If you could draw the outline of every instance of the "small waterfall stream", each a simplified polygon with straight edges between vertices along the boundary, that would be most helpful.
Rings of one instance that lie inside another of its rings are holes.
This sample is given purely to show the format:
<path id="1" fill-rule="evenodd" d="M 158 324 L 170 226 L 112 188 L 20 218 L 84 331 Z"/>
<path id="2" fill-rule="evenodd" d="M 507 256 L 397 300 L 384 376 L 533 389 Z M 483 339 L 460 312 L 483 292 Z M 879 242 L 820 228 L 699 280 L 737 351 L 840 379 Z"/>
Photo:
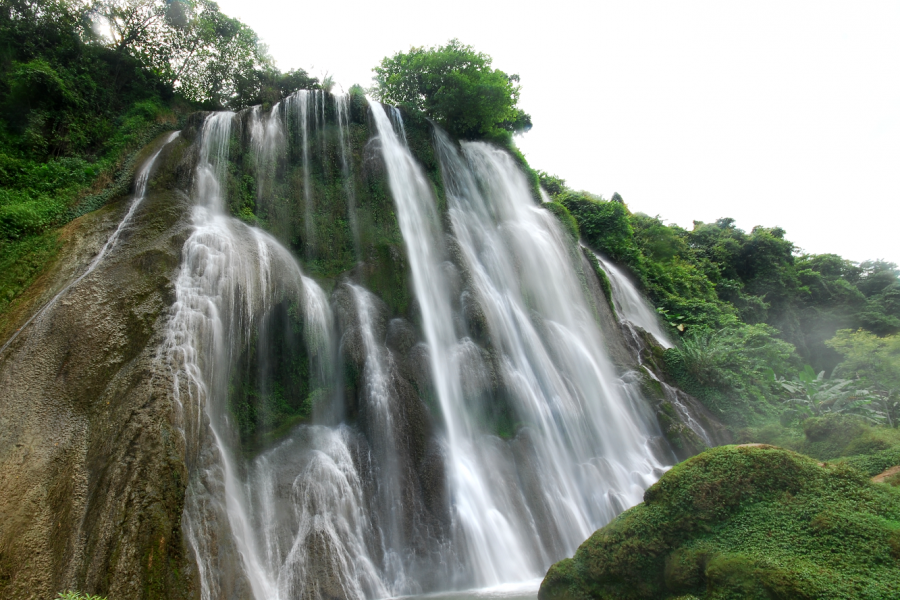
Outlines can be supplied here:
<path id="1" fill-rule="evenodd" d="M 668 334 L 664 331 L 659 318 L 648 301 L 624 272 L 610 261 L 595 253 L 594 254 L 609 279 L 612 290 L 613 301 L 620 319 L 620 324 L 626 329 L 629 344 L 632 348 L 639 364 L 641 360 L 641 347 L 643 343 L 634 328 L 635 324 L 650 333 L 661 347 L 670 348 L 675 347 Z M 695 418 L 683 399 L 684 393 L 661 380 L 654 374 L 652 368 L 643 370 L 661 386 L 666 397 L 678 414 L 680 420 L 688 426 L 710 448 L 715 445 L 707 431 Z"/>
<path id="2" fill-rule="evenodd" d="M 433 145 L 445 192 L 445 219 L 432 183 L 411 151 L 400 111 L 371 102 L 369 115 L 374 128 L 367 170 L 383 169 L 404 246 L 416 323 L 393 319 L 383 300 L 364 285 L 364 265 L 321 288 L 277 239 L 226 214 L 229 149 L 244 118 L 259 206 L 265 206 L 280 160 L 299 160 L 304 237 L 291 247 L 309 254 L 318 199 L 311 178 L 313 153 L 333 152 L 334 188 L 345 195 L 357 253 L 361 252 L 352 179 L 348 96 L 334 96 L 332 125 L 322 91 L 299 91 L 263 114 L 258 107 L 240 115 L 224 112 L 208 115 L 198 136 L 198 158 L 193 181 L 192 233 L 184 244 L 174 306 L 159 358 L 169 367 L 191 471 L 183 520 L 184 534 L 196 558 L 202 598 L 307 599 L 343 598 L 370 599 L 534 580 L 622 510 L 637 503 L 667 465 L 656 450 L 660 432 L 637 387 L 617 378 L 579 276 L 580 256 L 553 216 L 536 205 L 525 177 L 509 154 L 485 143 L 456 143 L 436 128 Z M 309 379 L 306 417 L 259 451 L 242 446 L 240 417 L 228 407 L 241 381 L 254 381 L 256 397 L 268 398 L 280 392 L 271 378 L 275 353 L 298 345 Z M 410 384 L 410 356 L 421 357 L 423 375 Z M 346 365 L 352 362 L 356 384 L 349 398 Z M 395 342 L 404 327 L 411 331 L 408 344 Z M 278 327 L 292 328 L 283 342 L 277 342 Z"/>
<path id="3" fill-rule="evenodd" d="M 82 274 L 62 288 L 58 293 L 23 324 L 0 348 L 0 355 L 16 339 L 19 334 L 29 326 L 32 322 L 39 321 L 53 305 L 71 289 L 92 273 L 115 247 L 122 233 L 131 223 L 135 213 L 145 198 L 149 179 L 158 158 L 163 149 L 180 135 L 180 131 L 175 131 L 168 135 L 163 143 L 144 163 L 135 175 L 135 188 L 132 200 L 126 213 L 112 234 Z"/>
<path id="4" fill-rule="evenodd" d="M 335 111 L 338 128 L 338 135 L 341 157 L 341 166 L 343 181 L 343 189 L 347 204 L 347 209 L 356 252 L 359 253 L 360 241 L 359 226 L 357 222 L 355 190 L 353 184 L 353 175 L 352 164 L 348 156 L 348 148 L 350 144 L 349 131 L 349 94 L 340 94 L 334 96 Z"/>
<path id="5" fill-rule="evenodd" d="M 640 327 L 652 335 L 663 348 L 672 348 L 673 344 L 663 328 L 656 312 L 625 273 L 618 267 L 610 261 L 595 253 L 596 258 L 608 276 L 612 290 L 614 304 L 617 312 L 622 319 Z"/>

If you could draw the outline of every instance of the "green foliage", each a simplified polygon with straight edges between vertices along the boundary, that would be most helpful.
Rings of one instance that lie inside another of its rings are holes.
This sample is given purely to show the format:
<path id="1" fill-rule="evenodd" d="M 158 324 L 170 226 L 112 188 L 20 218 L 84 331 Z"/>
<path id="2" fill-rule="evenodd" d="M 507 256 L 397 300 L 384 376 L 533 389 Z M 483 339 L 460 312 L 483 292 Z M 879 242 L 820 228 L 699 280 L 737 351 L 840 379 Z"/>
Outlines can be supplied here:
<path id="1" fill-rule="evenodd" d="M 536 172 L 538 176 L 540 185 L 547 193 L 552 198 L 554 198 L 567 190 L 565 180 L 555 175 L 551 175 L 543 171 L 538 170 Z"/>
<path id="2" fill-rule="evenodd" d="M 427 48 L 419 47 L 384 58 L 379 66 L 374 68 L 375 78 L 374 96 L 382 101 L 424 113 L 455 137 L 465 139 L 484 139 L 507 143 L 512 133 L 531 128 L 530 116 L 517 107 L 520 91 L 518 75 L 509 75 L 492 67 L 492 59 L 453 38 L 444 46 Z"/>
<path id="3" fill-rule="evenodd" d="M 0 245 L 0 314 L 4 311 L 15 298 L 24 291 L 27 287 L 57 255 L 61 245 L 57 232 L 52 231 L 41 235 L 30 236 L 19 240 L 9 241 Z"/>
<path id="4" fill-rule="evenodd" d="M 736 441 L 751 443 L 766 443 L 790 449 L 823 461 L 848 460 L 853 464 L 870 460 L 862 457 L 873 457 L 871 460 L 890 462 L 869 475 L 877 474 L 890 466 L 900 464 L 900 459 L 890 463 L 900 450 L 900 433 L 897 429 L 875 424 L 858 415 L 839 413 L 826 413 L 819 417 L 811 417 L 803 421 L 799 428 L 793 423 L 780 424 L 773 422 L 760 427 L 743 429 L 737 432 Z"/>
<path id="5" fill-rule="evenodd" d="M 296 89 L 316 87 L 317 81 L 301 70 L 281 74 L 275 68 L 271 58 L 253 30 L 241 22 L 222 13 L 216 3 L 210 0 L 194 0 L 190 2 L 168 2 L 164 0 L 100 0 L 92 5 L 92 17 L 107 27 L 96 41 L 119 54 L 131 56 L 159 79 L 160 83 L 187 99 L 215 108 L 240 108 L 253 104 L 276 101 Z"/>
<path id="6" fill-rule="evenodd" d="M 573 556 L 550 568 L 539 593 L 540 600 L 670 598 L 689 594 L 701 599 L 744 598 L 893 598 L 900 589 L 900 535 L 900 493 L 886 485 L 872 483 L 845 462 L 821 467 L 813 460 L 775 447 L 727 447 L 711 449 L 674 467 L 645 493 L 644 501 L 592 535 Z"/>
<path id="7" fill-rule="evenodd" d="M 696 222 L 690 231 L 643 214 L 630 212 L 618 193 L 609 202 L 587 193 L 567 189 L 561 179 L 537 172 L 545 188 L 553 191 L 553 201 L 566 207 L 577 222 L 583 242 L 629 270 L 664 320 L 683 334 L 683 347 L 666 354 L 670 372 L 684 389 L 690 391 L 732 425 L 741 426 L 774 416 L 788 406 L 782 402 L 788 391 L 765 376 L 768 367 L 785 377 L 802 361 L 811 364 L 818 370 L 832 370 L 851 349 L 844 337 L 828 342 L 839 329 L 863 327 L 871 336 L 891 334 L 900 326 L 900 272 L 893 263 L 870 261 L 857 265 L 834 255 L 794 256 L 795 248 L 780 228 L 755 227 L 749 234 L 734 226 L 734 219 L 722 218 L 713 223 Z M 899 380 L 889 374 L 900 372 L 885 355 L 874 352 L 873 336 L 867 344 L 860 337 L 856 360 L 849 360 L 839 371 L 844 378 L 862 380 L 843 386 L 854 391 L 836 407 L 896 422 L 900 416 Z M 740 347 L 743 336 L 753 337 L 756 350 L 745 358 L 728 350 L 727 337 Z M 796 405 L 788 411 L 798 417 Z"/>
<path id="8" fill-rule="evenodd" d="M 634 232 L 629 218 L 630 213 L 624 204 L 606 201 L 601 198 L 582 192 L 567 191 L 558 195 L 555 201 L 565 206 L 577 221 L 583 238 L 591 247 L 605 254 L 615 261 L 624 263 L 633 267 L 642 263 L 641 257 L 634 243 Z"/>
<path id="9" fill-rule="evenodd" d="M 733 321 L 728 327 L 716 330 L 701 327 L 690 330 L 682 340 L 681 346 L 667 350 L 665 356 L 666 367 L 681 387 L 699 398 L 721 418 L 731 424 L 739 426 L 774 417 L 779 411 L 779 400 L 782 395 L 781 387 L 775 379 L 775 373 L 783 374 L 792 370 L 793 346 L 776 338 L 774 329 L 763 324 L 751 325 Z"/>
<path id="10" fill-rule="evenodd" d="M 548 202 L 541 205 L 556 216 L 563 228 L 572 238 L 576 243 L 580 238 L 580 234 L 578 224 L 567 208 L 562 204 L 555 202 Z"/>
<path id="11" fill-rule="evenodd" d="M 75 591 L 59 592 L 56 599 L 61 600 L 106 600 L 105 598 L 95 595 L 88 594 L 84 594 L 80 592 Z"/>
<path id="12" fill-rule="evenodd" d="M 879 337 L 872 333 L 861 329 L 856 331 L 846 329 L 837 331 L 836 336 L 826 342 L 827 346 L 834 349 L 843 356 L 843 361 L 838 364 L 834 371 L 835 376 L 855 379 L 858 386 L 868 389 L 874 397 L 874 404 L 884 412 L 889 423 L 896 427 L 900 416 L 900 359 L 900 335 Z"/>
<path id="13" fill-rule="evenodd" d="M 868 391 L 852 387 L 854 381 L 843 379 L 826 379 L 823 371 L 816 374 L 810 365 L 805 365 L 804 369 L 797 374 L 793 381 L 780 380 L 780 385 L 792 395 L 786 402 L 794 407 L 785 415 L 794 414 L 802 418 L 810 416 L 820 416 L 827 413 L 840 414 L 838 413 L 856 414 L 874 422 L 884 421 L 887 417 L 884 413 L 871 406 L 874 399 Z"/>
<path id="14" fill-rule="evenodd" d="M 900 465 L 900 446 L 896 446 L 880 451 L 867 454 L 860 454 L 841 458 L 840 460 L 870 477 L 877 475 L 894 466 Z"/>
<path id="15" fill-rule="evenodd" d="M 167 2 L 160 0 L 103 0 L 93 3 L 74 1 L 14 0 L 0 4 L 0 266 L 0 313 L 46 268 L 59 246 L 54 229 L 129 192 L 139 151 L 162 131 L 175 128 L 179 120 L 198 107 L 185 99 L 211 107 L 239 107 L 258 102 L 275 102 L 296 89 L 317 87 L 317 81 L 302 71 L 277 72 L 250 28 L 222 14 L 213 1 Z"/>

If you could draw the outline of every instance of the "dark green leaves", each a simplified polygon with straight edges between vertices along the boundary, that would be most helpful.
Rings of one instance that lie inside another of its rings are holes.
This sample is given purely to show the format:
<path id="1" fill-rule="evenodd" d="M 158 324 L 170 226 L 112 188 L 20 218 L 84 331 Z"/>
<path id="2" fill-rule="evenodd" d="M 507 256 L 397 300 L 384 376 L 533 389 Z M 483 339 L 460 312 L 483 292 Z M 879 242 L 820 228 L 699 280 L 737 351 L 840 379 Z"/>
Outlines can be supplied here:
<path id="1" fill-rule="evenodd" d="M 491 58 L 453 39 L 446 46 L 427 48 L 411 48 L 408 53 L 398 53 L 391 57 L 383 59 L 380 65 L 374 68 L 376 85 L 372 92 L 379 100 L 424 113 L 457 138 L 507 141 L 511 133 L 528 130 L 532 126 L 530 117 L 517 107 L 520 90 L 518 75 L 509 75 L 491 67 Z"/>

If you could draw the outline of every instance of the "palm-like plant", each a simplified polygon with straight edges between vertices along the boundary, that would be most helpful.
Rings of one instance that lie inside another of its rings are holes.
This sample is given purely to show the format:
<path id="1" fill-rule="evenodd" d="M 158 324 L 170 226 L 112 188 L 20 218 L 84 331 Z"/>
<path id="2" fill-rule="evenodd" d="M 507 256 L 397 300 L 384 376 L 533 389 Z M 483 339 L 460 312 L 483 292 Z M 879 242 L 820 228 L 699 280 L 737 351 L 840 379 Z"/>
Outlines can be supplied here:
<path id="1" fill-rule="evenodd" d="M 70 591 L 58 593 L 57 600 L 107 600 L 99 596 L 87 594 L 83 594 L 79 592 L 70 590 Z"/>
<path id="2" fill-rule="evenodd" d="M 820 416 L 827 413 L 857 414 L 873 422 L 881 423 L 890 419 L 885 411 L 876 410 L 872 405 L 877 399 L 868 390 L 852 389 L 853 380 L 843 379 L 826 379 L 823 371 L 816 373 L 811 366 L 806 365 L 793 381 L 778 379 L 781 386 L 793 396 L 787 400 L 799 414 L 807 416 Z"/>

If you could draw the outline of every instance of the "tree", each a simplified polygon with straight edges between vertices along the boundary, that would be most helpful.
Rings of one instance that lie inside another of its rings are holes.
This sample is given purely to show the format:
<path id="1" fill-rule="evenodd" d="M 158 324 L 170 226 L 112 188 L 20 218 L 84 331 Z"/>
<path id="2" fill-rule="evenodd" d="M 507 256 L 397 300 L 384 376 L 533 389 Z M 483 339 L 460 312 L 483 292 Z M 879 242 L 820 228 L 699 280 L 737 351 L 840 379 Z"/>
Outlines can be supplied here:
<path id="1" fill-rule="evenodd" d="M 825 343 L 841 354 L 844 360 L 838 364 L 834 371 L 836 376 L 858 380 L 863 385 L 878 392 L 883 396 L 900 401 L 900 335 L 881 337 L 862 329 L 855 331 L 844 329 L 837 331 L 837 335 Z"/>
<path id="2" fill-rule="evenodd" d="M 107 47 L 134 57 L 173 90 L 189 100 L 204 103 L 213 108 L 239 108 L 270 99 L 283 77 L 275 68 L 271 58 L 253 30 L 240 21 L 223 14 L 216 3 L 210 0 L 97 0 L 92 9 L 95 20 L 110 33 L 105 40 Z M 317 82 L 301 71 L 290 73 L 288 79 L 301 74 L 301 87 L 313 87 Z"/>
<path id="3" fill-rule="evenodd" d="M 381 64 L 373 69 L 375 73 L 373 95 L 379 100 L 424 113 L 453 135 L 466 139 L 484 139 L 507 142 L 511 134 L 531 129 L 531 118 L 517 107 L 520 92 L 519 77 L 492 68 L 492 58 L 452 39 L 446 46 L 426 48 L 418 47 L 382 60 Z"/>

